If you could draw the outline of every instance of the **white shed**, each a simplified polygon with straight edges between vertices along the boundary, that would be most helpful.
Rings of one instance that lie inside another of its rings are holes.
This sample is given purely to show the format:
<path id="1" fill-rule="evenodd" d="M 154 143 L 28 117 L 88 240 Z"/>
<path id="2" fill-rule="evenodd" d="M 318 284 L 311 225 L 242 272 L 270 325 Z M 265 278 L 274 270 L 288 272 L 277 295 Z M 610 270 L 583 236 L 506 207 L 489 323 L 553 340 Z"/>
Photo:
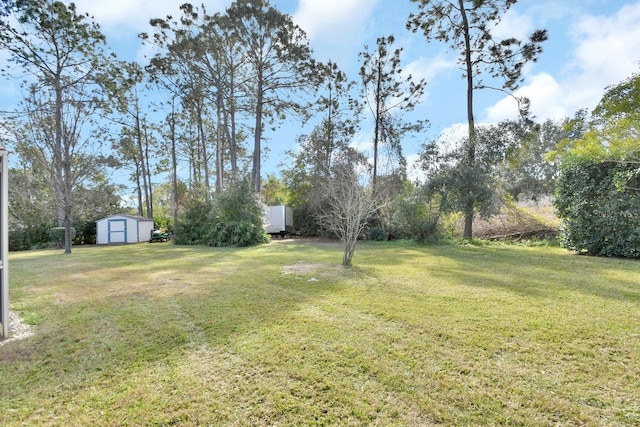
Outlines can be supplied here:
<path id="1" fill-rule="evenodd" d="M 96 221 L 97 240 L 97 244 L 132 243 L 148 242 L 151 238 L 151 234 L 154 228 L 154 220 L 139 216 L 123 214 L 117 214 Z"/>

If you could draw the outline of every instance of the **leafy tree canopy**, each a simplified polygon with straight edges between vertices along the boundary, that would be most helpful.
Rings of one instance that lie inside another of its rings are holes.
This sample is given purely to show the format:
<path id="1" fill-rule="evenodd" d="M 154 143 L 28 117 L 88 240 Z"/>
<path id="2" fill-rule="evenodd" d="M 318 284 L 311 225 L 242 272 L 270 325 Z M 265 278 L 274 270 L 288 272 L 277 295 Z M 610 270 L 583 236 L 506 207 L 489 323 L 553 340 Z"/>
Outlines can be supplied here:
<path id="1" fill-rule="evenodd" d="M 559 157 L 565 160 L 572 158 L 590 159 L 598 161 L 612 160 L 617 161 L 640 161 L 640 111 L 638 107 L 640 103 L 640 74 L 636 73 L 621 83 L 611 87 L 606 91 L 590 118 L 586 118 L 586 112 L 581 112 L 572 120 L 566 122 L 566 129 L 571 136 L 565 139 L 549 154 L 548 159 Z"/>

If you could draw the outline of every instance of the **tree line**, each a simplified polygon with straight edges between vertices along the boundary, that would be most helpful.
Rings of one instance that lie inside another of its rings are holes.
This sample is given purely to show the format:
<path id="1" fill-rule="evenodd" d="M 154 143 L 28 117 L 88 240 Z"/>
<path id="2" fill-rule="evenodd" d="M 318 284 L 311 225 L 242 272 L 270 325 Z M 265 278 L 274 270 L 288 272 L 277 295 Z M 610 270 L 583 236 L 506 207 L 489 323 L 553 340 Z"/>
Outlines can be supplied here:
<path id="1" fill-rule="evenodd" d="M 70 253 L 75 234 L 100 217 L 123 210 L 118 198 L 122 186 L 109 179 L 109 171 L 127 174 L 134 187 L 137 213 L 184 234 L 184 242 L 224 243 L 233 230 L 218 222 L 244 210 L 229 202 L 229 194 L 249 204 L 248 213 L 261 201 L 244 193 L 259 195 L 266 203 L 286 203 L 294 206 L 300 233 L 339 233 L 350 253 L 366 227 L 370 236 L 425 239 L 437 232 L 442 217 L 458 211 L 464 216 L 463 238 L 472 239 L 474 217 L 493 214 L 504 199 L 536 198 L 553 193 L 561 162 L 572 150 L 557 151 L 558 144 L 582 139 L 589 128 L 603 125 L 577 120 L 534 122 L 529 115 L 527 99 L 517 98 L 521 119 L 492 125 L 475 124 L 474 97 L 479 90 L 497 90 L 512 94 L 521 82 L 523 65 L 538 58 L 548 32 L 536 29 L 526 40 L 494 37 L 491 31 L 515 0 L 462 1 L 411 0 L 418 8 L 407 19 L 406 29 L 425 35 L 425 40 L 445 43 L 458 57 L 467 88 L 467 136 L 461 141 L 436 140 L 425 143 L 420 154 L 426 181 L 418 184 L 409 181 L 402 143 L 410 134 L 421 134 L 429 119 L 409 120 L 409 114 L 421 100 L 426 84 L 402 71 L 402 50 L 392 35 L 379 35 L 374 46 L 365 46 L 359 54 L 360 70 L 355 79 L 349 78 L 336 63 L 316 61 L 305 32 L 267 0 L 236 0 L 223 12 L 209 13 L 204 5 L 182 4 L 177 15 L 150 19 L 150 29 L 139 37 L 154 53 L 145 66 L 120 60 L 110 51 L 98 24 L 74 5 L 52 0 L 15 0 L 4 3 L 0 28 L 0 47 L 9 53 L 12 67 L 2 71 L 12 77 L 23 76 L 21 105 L 2 116 L 3 136 L 17 153 L 19 164 L 11 170 L 10 212 L 26 246 L 53 224 L 64 228 L 64 253 Z M 286 122 L 311 120 L 317 124 L 309 134 L 300 136 L 280 179 L 269 175 L 263 186 L 262 158 L 269 131 Z M 249 238 L 229 237 L 230 243 L 261 241 L 259 215 L 248 215 L 248 226 L 235 225 Z M 354 205 L 344 202 L 348 197 L 366 199 L 347 239 L 340 222 Z M 365 123 L 373 128 L 371 156 L 353 149 L 352 141 Z M 220 230 L 216 237 L 194 227 L 198 222 Z M 153 179 L 162 172 L 170 181 L 158 184 Z M 554 150 L 559 153 L 554 159 L 544 155 Z"/>

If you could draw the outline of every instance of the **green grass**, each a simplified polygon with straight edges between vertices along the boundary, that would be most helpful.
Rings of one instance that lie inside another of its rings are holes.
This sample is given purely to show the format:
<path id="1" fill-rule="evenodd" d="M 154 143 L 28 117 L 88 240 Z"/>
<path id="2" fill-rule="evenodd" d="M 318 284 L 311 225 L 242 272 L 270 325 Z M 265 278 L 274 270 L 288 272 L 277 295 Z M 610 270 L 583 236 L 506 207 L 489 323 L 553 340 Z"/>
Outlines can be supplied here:
<path id="1" fill-rule="evenodd" d="M 0 425 L 158 425 L 234 425 L 241 426 L 302 425 L 379 426 L 470 425 L 640 425 L 640 262 L 577 256 L 558 248 L 511 246 L 417 246 L 407 243 L 359 244 L 352 269 L 341 268 L 342 247 L 336 245 L 274 243 L 247 249 L 219 249 L 156 244 L 104 247 L 76 247 L 70 257 L 51 250 L 10 254 L 11 306 L 35 327 L 35 336 L 0 346 Z"/>

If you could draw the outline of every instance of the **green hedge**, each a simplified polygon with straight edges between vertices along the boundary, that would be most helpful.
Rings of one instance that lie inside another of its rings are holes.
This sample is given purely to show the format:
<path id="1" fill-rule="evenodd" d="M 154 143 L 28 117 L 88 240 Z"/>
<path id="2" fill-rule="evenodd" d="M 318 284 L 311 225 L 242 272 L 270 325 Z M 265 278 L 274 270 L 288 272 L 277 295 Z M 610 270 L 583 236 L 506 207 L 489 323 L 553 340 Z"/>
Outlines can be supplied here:
<path id="1" fill-rule="evenodd" d="M 636 162 L 614 161 L 602 161 L 574 158 L 562 163 L 556 189 L 556 198 L 554 204 L 560 217 L 564 220 L 563 234 L 565 247 L 576 251 L 595 255 L 640 258 L 640 165 Z"/>
<path id="2" fill-rule="evenodd" d="M 8 238 L 9 242 L 8 247 L 9 251 L 18 251 L 45 248 L 49 246 L 49 231 L 50 225 L 46 224 L 40 224 L 40 225 L 28 227 L 10 228 Z"/>

